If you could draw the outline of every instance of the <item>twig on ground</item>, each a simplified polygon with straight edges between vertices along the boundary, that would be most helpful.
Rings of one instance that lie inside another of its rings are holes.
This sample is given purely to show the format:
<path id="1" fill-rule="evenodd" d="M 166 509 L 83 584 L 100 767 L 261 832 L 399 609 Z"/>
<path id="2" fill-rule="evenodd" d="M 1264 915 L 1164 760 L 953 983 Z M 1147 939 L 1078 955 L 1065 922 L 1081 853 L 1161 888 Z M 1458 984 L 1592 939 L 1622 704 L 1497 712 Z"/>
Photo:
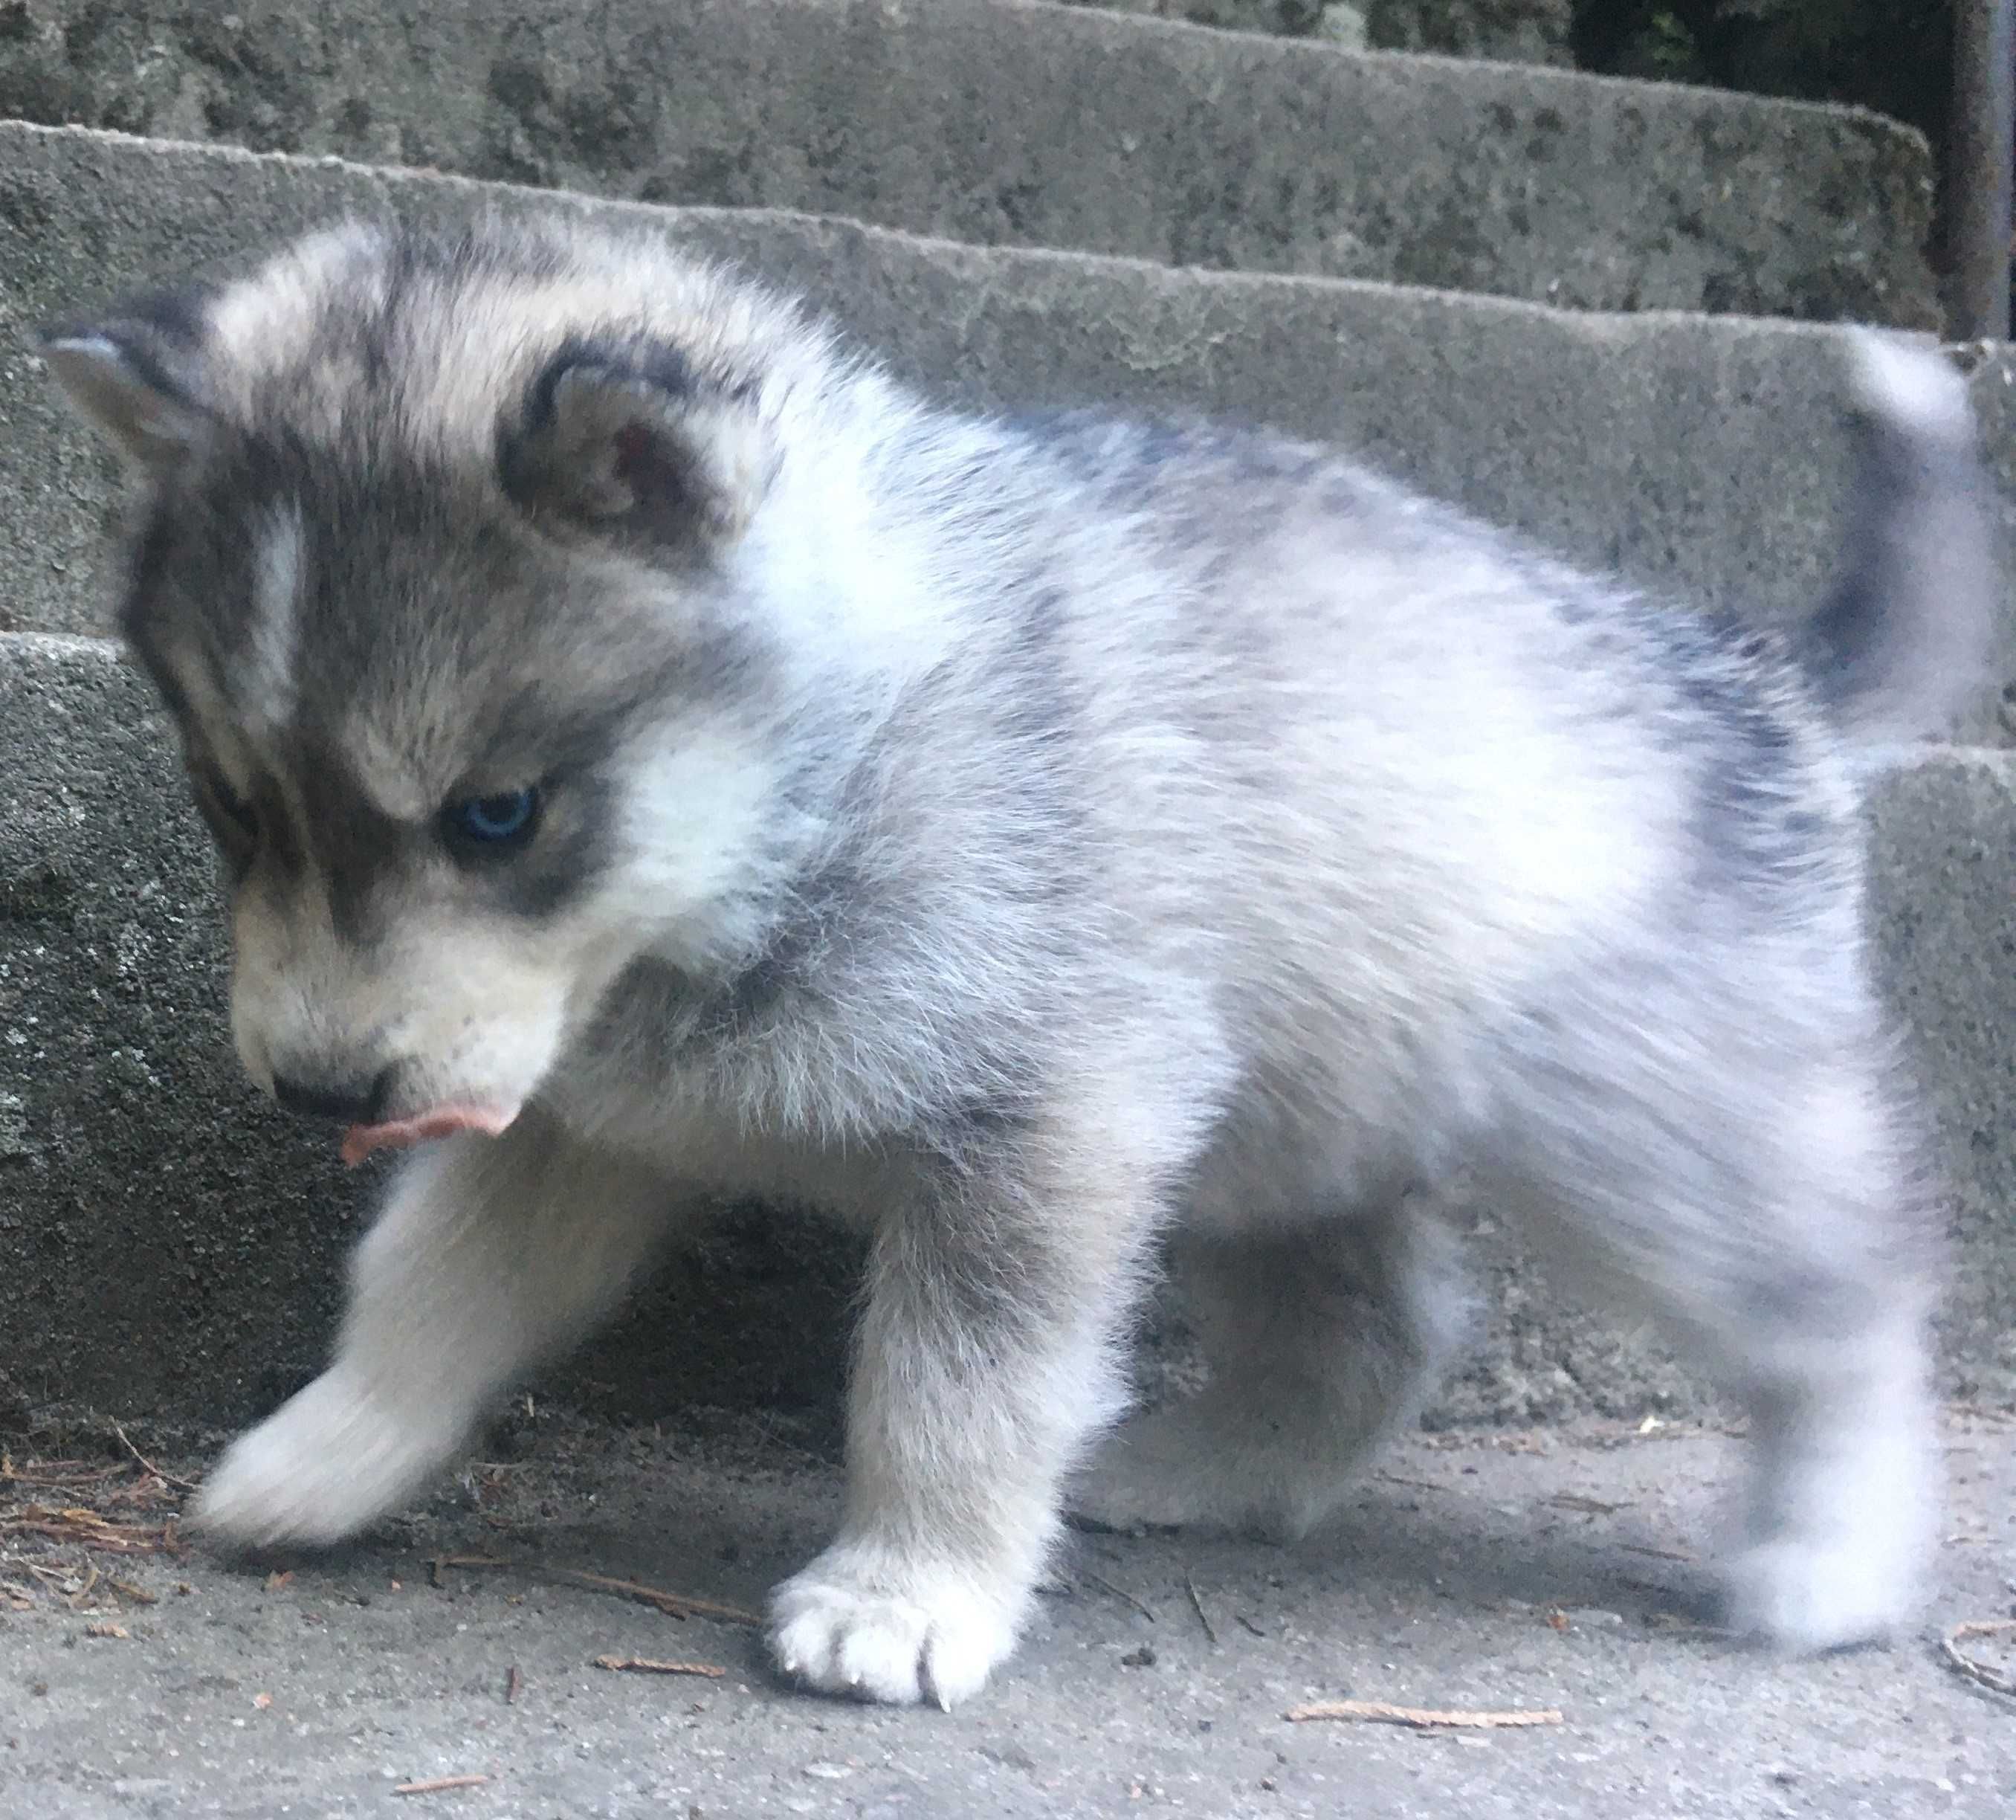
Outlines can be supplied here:
<path id="1" fill-rule="evenodd" d="M 627 1596 L 656 1607 L 668 1615 L 682 1620 L 693 1615 L 751 1627 L 761 1627 L 761 1616 L 733 1605 L 664 1591 L 637 1582 L 577 1570 L 556 1569 L 549 1570 L 571 1582 Z"/>
<path id="2" fill-rule="evenodd" d="M 1667 1633 L 1708 1638 L 1733 1638 L 1737 1634 L 1728 1627 L 1708 1623 L 1684 1613 L 1664 1610 L 1656 1610 L 1647 1613 L 1644 1621 L 1648 1627 Z"/>
<path id="3" fill-rule="evenodd" d="M 522 1678 L 518 1666 L 513 1663 L 509 1668 L 505 1685 L 504 1697 L 506 1705 L 515 1705 L 522 1686 Z"/>
<path id="4" fill-rule="evenodd" d="M 185 1490 L 193 1491 L 200 1488 L 196 1483 L 167 1473 L 142 1454 L 131 1441 L 120 1423 L 115 1420 L 111 1425 L 123 1445 L 142 1468 L 165 1483 Z"/>
<path id="5" fill-rule="evenodd" d="M 448 1568 L 513 1570 L 535 1577 L 545 1577 L 635 1598 L 679 1620 L 695 1616 L 757 1627 L 763 1622 L 759 1615 L 732 1605 L 664 1591 L 635 1581 L 585 1571 L 482 1555 L 440 1555 L 430 1562 L 430 1572 Z"/>
<path id="6" fill-rule="evenodd" d="M 727 1671 L 724 1667 L 690 1661 L 669 1661 L 645 1658 L 602 1655 L 593 1659 L 593 1666 L 610 1671 L 696 1676 L 714 1679 L 723 1678 Z"/>
<path id="7" fill-rule="evenodd" d="M 1090 1584 L 1132 1607 L 1151 1623 L 1158 1622 L 1155 1612 L 1143 1601 L 1089 1569 L 1081 1569 L 1082 1577 Z"/>
<path id="8" fill-rule="evenodd" d="M 61 1508 L 32 1504 L 0 1517 L 0 1534 L 37 1534 L 61 1541 L 113 1553 L 173 1552 L 178 1545 L 171 1524 L 160 1526 L 112 1523 L 95 1512 L 77 1507 Z"/>
<path id="9" fill-rule="evenodd" d="M 1291 1721 L 1331 1720 L 1391 1724 L 1417 1729 L 1520 1728 L 1562 1724 L 1564 1715 L 1557 1709 L 1486 1710 L 1419 1709 L 1373 1701 L 1346 1700 L 1309 1703 L 1290 1709 L 1284 1716 Z"/>
<path id="10" fill-rule="evenodd" d="M 487 1774 L 466 1774 L 432 1778 L 395 1785 L 391 1792 L 395 1795 L 407 1796 L 434 1793 L 488 1785 L 493 1779 Z"/>
<path id="11" fill-rule="evenodd" d="M 87 1562 L 85 1575 L 83 1583 L 70 1597 L 69 1602 L 74 1609 L 81 1609 L 98 1584 L 100 1577 L 95 1564 Z"/>
<path id="12" fill-rule="evenodd" d="M 1447 1484 L 1403 1475 L 1381 1469 L 1376 1476 L 1382 1482 L 1413 1488 L 1448 1492 L 1454 1489 Z"/>
<path id="13" fill-rule="evenodd" d="M 0 1482 L 46 1486 L 76 1487 L 99 1483 L 125 1472 L 128 1468 L 122 1463 L 95 1469 L 88 1469 L 85 1462 L 42 1461 L 38 1463 L 48 1469 L 41 1472 L 22 1471 L 13 1467 L 10 1457 L 0 1454 Z"/>
<path id="14" fill-rule="evenodd" d="M 1184 1577 L 1185 1586 L 1190 1601 L 1210 1644 L 1215 1647 L 1219 1642 L 1218 1635 L 1204 1609 L 1191 1573 L 1186 1568 Z"/>
<path id="15" fill-rule="evenodd" d="M 2016 1619 L 1963 1622 L 1949 1629 L 1942 1640 L 1942 1652 L 1949 1666 L 1978 1685 L 2003 1695 L 2016 1696 L 2016 1674 L 1995 1667 L 1967 1653 L 1959 1647 L 1961 1642 L 1968 1638 L 2016 1634 Z"/>

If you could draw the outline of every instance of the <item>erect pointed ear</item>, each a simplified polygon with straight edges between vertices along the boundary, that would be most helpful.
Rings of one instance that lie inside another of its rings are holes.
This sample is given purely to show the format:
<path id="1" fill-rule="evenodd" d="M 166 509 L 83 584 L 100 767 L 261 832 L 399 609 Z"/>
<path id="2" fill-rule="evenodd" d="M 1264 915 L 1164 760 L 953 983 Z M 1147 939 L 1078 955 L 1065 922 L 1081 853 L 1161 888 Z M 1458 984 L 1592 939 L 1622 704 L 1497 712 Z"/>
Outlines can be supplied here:
<path id="1" fill-rule="evenodd" d="M 560 518 L 579 528 L 658 546 L 728 544 L 746 529 L 773 479 L 779 459 L 773 436 L 749 393 L 705 381 L 671 347 L 569 341 L 549 359 L 529 386 L 518 420 L 500 427 L 498 467 L 506 494 L 534 517 Z"/>
<path id="2" fill-rule="evenodd" d="M 214 420 L 198 398 L 200 337 L 200 294 L 189 292 L 150 299 L 96 325 L 59 328 L 45 334 L 41 349 L 63 390 L 80 413 L 114 441 L 130 463 L 156 478 L 187 460 L 203 439 Z"/>

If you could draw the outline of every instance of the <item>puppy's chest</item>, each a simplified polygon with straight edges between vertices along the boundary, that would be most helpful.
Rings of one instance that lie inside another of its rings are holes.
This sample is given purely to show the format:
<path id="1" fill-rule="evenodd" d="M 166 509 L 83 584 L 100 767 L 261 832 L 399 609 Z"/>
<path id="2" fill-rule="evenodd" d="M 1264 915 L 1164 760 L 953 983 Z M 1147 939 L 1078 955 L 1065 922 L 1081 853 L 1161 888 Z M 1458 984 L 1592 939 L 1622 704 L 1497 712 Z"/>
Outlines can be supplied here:
<path id="1" fill-rule="evenodd" d="M 540 1103 L 580 1141 L 643 1160 L 676 1184 L 715 1194 L 789 1198 L 848 1218 L 873 1209 L 888 1192 L 891 1156 L 874 1147 L 844 1147 L 819 1141 L 816 1119 L 791 1123 L 776 1116 L 776 1058 L 684 1036 L 653 1021 L 641 1003 L 603 1024 L 571 1051 L 541 1089 Z"/>

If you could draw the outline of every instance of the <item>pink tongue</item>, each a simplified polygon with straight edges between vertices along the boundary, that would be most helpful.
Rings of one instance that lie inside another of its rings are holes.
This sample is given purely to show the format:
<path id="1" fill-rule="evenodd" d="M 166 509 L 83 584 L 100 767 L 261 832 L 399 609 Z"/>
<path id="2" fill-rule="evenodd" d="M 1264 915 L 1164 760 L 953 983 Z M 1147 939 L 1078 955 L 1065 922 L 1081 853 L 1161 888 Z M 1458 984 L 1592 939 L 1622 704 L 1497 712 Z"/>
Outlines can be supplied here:
<path id="1" fill-rule="evenodd" d="M 340 1153 L 345 1165 L 354 1166 L 379 1149 L 402 1149 L 460 1133 L 472 1132 L 493 1137 L 501 1134 L 513 1122 L 516 1109 L 451 1105 L 430 1110 L 411 1118 L 375 1125 L 352 1125 L 344 1135 Z"/>

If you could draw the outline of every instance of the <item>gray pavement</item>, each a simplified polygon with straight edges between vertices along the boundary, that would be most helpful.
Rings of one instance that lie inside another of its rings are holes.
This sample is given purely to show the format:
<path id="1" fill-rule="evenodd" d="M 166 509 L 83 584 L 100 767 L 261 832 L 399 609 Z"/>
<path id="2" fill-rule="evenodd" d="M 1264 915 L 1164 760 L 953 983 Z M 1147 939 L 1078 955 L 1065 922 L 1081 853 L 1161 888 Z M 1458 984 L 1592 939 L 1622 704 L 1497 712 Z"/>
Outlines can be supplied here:
<path id="1" fill-rule="evenodd" d="M 165 1820 L 445 1814 L 513 1820 L 794 1815 L 984 1820 L 1133 1815 L 1651 1820 L 1687 1815 L 2003 1820 L 2016 1798 L 2016 1701 L 1982 1689 L 1945 1664 L 1937 1640 L 1953 1624 L 2007 1616 L 2016 1557 L 2010 1430 L 2000 1420 L 1957 1415 L 1948 1427 L 1954 1497 L 1939 1588 L 1923 1631 L 1893 1649 L 1780 1664 L 1707 1627 L 1707 1554 L 1737 1450 L 1713 1431 L 1583 1424 L 1545 1433 L 1421 1439 L 1393 1451 L 1333 1526 L 1293 1550 L 1174 1537 L 1073 1537 L 1025 1648 L 987 1692 L 952 1714 L 865 1709 L 794 1694 L 772 1681 L 751 1629 L 697 1616 L 685 1621 L 567 1577 L 580 1571 L 745 1606 L 816 1547 L 837 1505 L 832 1469 L 771 1429 L 729 1422 L 677 1431 L 600 1427 L 539 1408 L 429 1503 L 337 1555 L 230 1566 L 196 1550 L 111 1555 L 19 1528 L 23 1508 L 94 1504 L 137 1540 L 158 1535 L 169 1508 L 110 1436 L 43 1433 L 40 1443 L 74 1458 L 70 1487 L 0 1479 L 0 1811 L 28 1820 Z M 1284 1717 L 1301 1703 L 1345 1698 L 1444 1710 L 1558 1710 L 1559 1724 L 1433 1732 Z M 598 1669 L 599 1656 L 699 1661 L 719 1678 L 663 1676 Z M 1990 1667 L 2016 1671 L 2016 1637 L 1965 1642 Z M 481 1785 L 401 1797 L 407 1782 L 481 1775 Z M 429 1566 L 438 1555 L 505 1559 L 512 1566 Z M 180 1450 L 156 1460 L 171 1472 L 196 1470 Z"/>

